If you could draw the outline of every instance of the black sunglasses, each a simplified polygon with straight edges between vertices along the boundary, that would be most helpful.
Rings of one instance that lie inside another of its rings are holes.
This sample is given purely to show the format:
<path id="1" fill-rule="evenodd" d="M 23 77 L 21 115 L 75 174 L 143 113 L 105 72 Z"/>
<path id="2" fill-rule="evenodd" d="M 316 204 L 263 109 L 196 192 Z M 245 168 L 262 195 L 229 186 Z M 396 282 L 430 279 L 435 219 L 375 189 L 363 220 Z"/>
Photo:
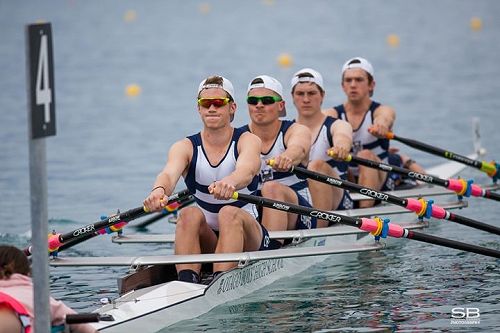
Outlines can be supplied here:
<path id="1" fill-rule="evenodd" d="M 247 103 L 253 105 L 257 105 L 259 102 L 260 101 L 265 105 L 269 105 L 273 104 L 282 100 L 280 97 L 274 96 L 248 96 L 247 99 Z"/>

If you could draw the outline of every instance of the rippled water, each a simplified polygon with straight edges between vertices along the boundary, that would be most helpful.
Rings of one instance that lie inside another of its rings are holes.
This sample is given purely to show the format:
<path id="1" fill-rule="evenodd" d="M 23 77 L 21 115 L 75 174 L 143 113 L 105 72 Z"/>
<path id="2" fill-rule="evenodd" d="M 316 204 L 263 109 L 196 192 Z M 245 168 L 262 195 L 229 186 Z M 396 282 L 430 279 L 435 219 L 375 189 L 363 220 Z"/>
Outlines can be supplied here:
<path id="1" fill-rule="evenodd" d="M 264 72 L 279 78 L 287 91 L 292 73 L 303 67 L 313 67 L 323 74 L 327 91 L 325 107 L 344 101 L 339 85 L 341 64 L 352 56 L 364 56 L 374 64 L 377 86 L 375 98 L 394 107 L 398 113 L 396 132 L 466 155 L 472 149 L 470 119 L 474 116 L 481 118 L 482 138 L 490 159 L 500 156 L 498 125 L 500 105 L 500 68 L 498 61 L 500 38 L 500 3 L 494 0 L 396 1 L 219 1 L 201 2 L 179 1 L 48 1 L 41 3 L 0 1 L 0 70 L 2 74 L 0 85 L 0 242 L 24 246 L 29 243 L 30 229 L 28 155 L 23 25 L 42 19 L 52 22 L 56 70 L 57 136 L 47 139 L 49 228 L 64 232 L 97 220 L 100 215 L 139 206 L 165 160 L 168 147 L 178 139 L 199 130 L 194 98 L 198 82 L 208 74 L 221 73 L 234 81 L 239 108 L 234 124 L 241 125 L 248 121 L 243 97 L 249 79 Z M 171 331 L 341 332 L 500 331 L 500 273 L 497 260 L 407 240 L 395 240 L 385 252 L 332 256 L 303 274 L 285 279 L 236 302 L 222 306 L 199 318 L 175 325 Z M 116 296 L 115 278 L 126 271 L 120 268 L 51 268 L 52 293 L 80 311 L 95 309 L 100 298 Z M 67 251 L 72 256 L 159 254 L 172 252 L 161 245 L 118 246 L 103 235 Z M 437 222 L 424 232 L 498 249 L 498 237 L 447 222 Z M 499 207 L 496 203 L 474 198 L 460 214 L 499 226 Z M 467 327 L 449 324 L 452 307 L 479 307 L 482 323 Z M 407 148 L 403 148 L 426 167 L 440 162 L 439 158 Z M 132 82 L 142 86 L 142 95 L 134 99 L 124 97 L 124 87 Z M 275 58 L 286 52 L 293 57 L 293 66 L 285 69 L 278 66 Z M 163 221 L 152 226 L 148 232 L 173 232 L 174 226 Z M 468 170 L 462 175 L 483 184 L 489 180 L 476 170 Z M 390 33 L 400 37 L 400 46 L 392 49 L 385 41 Z M 482 20 L 482 30 L 472 32 L 469 21 L 475 16 Z M 123 18 L 130 9 L 136 12 L 136 20 L 128 23 Z M 294 117 L 294 107 L 287 97 L 289 116 Z"/>

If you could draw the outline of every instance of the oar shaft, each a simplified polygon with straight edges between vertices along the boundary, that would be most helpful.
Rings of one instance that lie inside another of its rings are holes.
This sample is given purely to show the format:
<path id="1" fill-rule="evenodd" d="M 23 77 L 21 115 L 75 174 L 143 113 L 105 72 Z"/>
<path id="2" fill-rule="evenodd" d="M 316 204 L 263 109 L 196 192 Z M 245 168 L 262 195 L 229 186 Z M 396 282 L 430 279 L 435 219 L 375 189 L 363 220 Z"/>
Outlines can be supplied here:
<path id="1" fill-rule="evenodd" d="M 497 201 L 500 201 L 500 194 L 492 191 L 490 190 L 485 190 L 485 193 L 483 197 Z"/>
<path id="2" fill-rule="evenodd" d="M 481 161 L 473 160 L 465 156 L 460 155 L 422 142 L 416 140 L 398 136 L 393 133 L 389 133 L 387 138 L 396 140 L 414 148 L 436 155 L 450 159 L 476 168 L 481 169 L 482 164 Z"/>
<path id="3" fill-rule="evenodd" d="M 93 237 L 98 234 L 100 230 L 114 226 L 120 223 L 125 223 L 150 213 L 145 211 L 143 207 L 137 207 L 116 215 L 112 216 L 108 218 L 85 226 L 64 234 L 54 235 L 49 235 L 49 242 L 48 246 L 50 251 L 61 248 L 62 247 L 67 248 Z M 171 203 L 190 195 L 189 190 L 185 189 L 170 196 L 165 206 Z M 31 255 L 31 246 L 24 249 L 24 253 L 28 256 Z"/>
<path id="4" fill-rule="evenodd" d="M 498 235 L 500 235 L 500 228 L 495 226 L 478 221 L 468 218 L 464 216 L 454 214 L 450 212 L 448 218 L 445 219 L 467 226 L 471 227 Z"/>
<path id="5" fill-rule="evenodd" d="M 327 176 L 304 168 L 295 166 L 290 170 L 295 174 L 328 184 L 337 187 L 363 194 L 372 198 L 400 206 L 405 207 L 407 206 L 407 200 L 390 194 L 374 190 L 374 189 L 364 187 L 354 183 L 344 180 L 337 178 Z"/>
<path id="6" fill-rule="evenodd" d="M 98 230 L 111 226 L 117 223 L 122 221 L 127 222 L 133 219 L 138 218 L 142 216 L 147 214 L 143 207 L 138 207 L 129 210 L 125 212 L 112 216 L 104 220 L 90 224 L 70 232 L 63 234 L 59 235 L 59 242 L 64 243 L 75 238 L 82 237 L 88 234 L 92 234 Z"/>
<path id="7" fill-rule="evenodd" d="M 233 199 L 251 203 L 256 205 L 293 213 L 323 220 L 334 223 L 340 223 L 360 228 L 361 220 L 329 212 L 292 204 L 269 199 L 262 197 L 235 192 L 233 198 Z"/>
<path id="8" fill-rule="evenodd" d="M 295 174 L 338 187 L 343 188 L 357 192 L 379 200 L 388 202 L 405 208 L 416 213 L 420 216 L 425 216 L 427 212 L 427 205 L 431 205 L 424 201 L 411 198 L 406 199 L 391 195 L 387 193 L 381 192 L 368 188 L 359 185 L 348 181 L 331 177 L 300 167 L 294 167 L 290 170 Z M 496 234 L 500 234 L 500 228 L 481 222 L 455 214 L 453 214 L 441 207 L 433 203 L 430 207 L 430 216 L 440 219 L 445 219 L 485 231 L 491 232 Z"/>
<path id="9" fill-rule="evenodd" d="M 122 222 L 127 222 L 145 215 L 150 213 L 145 211 L 143 207 L 134 208 L 127 211 L 110 217 L 104 220 L 93 223 L 65 234 L 59 235 L 59 241 L 63 243 L 74 238 L 83 236 L 87 234 L 91 234 L 96 231 L 102 229 L 109 227 L 117 223 Z M 179 199 L 189 195 L 189 191 L 185 189 L 168 197 L 168 201 L 164 205 L 172 204 L 171 203 L 179 200 Z"/>
<path id="10" fill-rule="evenodd" d="M 493 163 L 489 163 L 484 161 L 474 160 L 462 155 L 451 152 L 416 140 L 402 137 L 398 136 L 391 132 L 387 133 L 387 138 L 396 140 L 414 148 L 439 156 L 462 163 L 463 164 L 476 168 L 486 173 L 491 177 L 495 177 L 497 173 L 497 166 Z"/>
<path id="11" fill-rule="evenodd" d="M 419 181 L 444 187 L 453 191 L 460 195 L 463 195 L 468 185 L 463 179 L 443 179 L 435 176 L 418 173 L 404 168 L 370 160 L 350 155 L 347 162 L 352 161 L 358 164 L 388 172 L 394 172 Z M 482 197 L 500 202 L 500 194 L 489 190 L 486 190 L 475 184 L 470 184 L 470 195 L 477 197 Z"/>
<path id="12" fill-rule="evenodd" d="M 442 246 L 479 254 L 496 258 L 500 258 L 500 251 L 479 246 L 475 245 L 452 240 L 431 235 L 422 233 L 415 231 L 409 231 L 407 238 L 412 239 L 423 242 Z"/>
<path id="13" fill-rule="evenodd" d="M 448 181 L 444 179 L 435 176 L 423 174 L 416 172 L 400 167 L 374 161 L 350 155 L 350 160 L 358 164 L 388 172 L 392 172 L 407 176 L 409 178 L 428 183 L 444 187 L 448 187 Z"/>
<path id="14" fill-rule="evenodd" d="M 288 212 L 296 213 L 300 215 L 318 218 L 331 222 L 344 224 L 352 226 L 368 232 L 377 232 L 380 228 L 380 223 L 372 219 L 364 218 L 352 218 L 325 211 L 278 201 L 246 194 L 242 194 L 235 192 L 232 199 L 239 200 L 257 205 Z M 387 227 L 387 235 L 398 238 L 406 238 L 418 240 L 424 242 L 476 253 L 497 258 L 500 258 L 500 251 L 481 247 L 438 237 L 420 233 L 413 232 L 396 224 L 389 223 Z"/>

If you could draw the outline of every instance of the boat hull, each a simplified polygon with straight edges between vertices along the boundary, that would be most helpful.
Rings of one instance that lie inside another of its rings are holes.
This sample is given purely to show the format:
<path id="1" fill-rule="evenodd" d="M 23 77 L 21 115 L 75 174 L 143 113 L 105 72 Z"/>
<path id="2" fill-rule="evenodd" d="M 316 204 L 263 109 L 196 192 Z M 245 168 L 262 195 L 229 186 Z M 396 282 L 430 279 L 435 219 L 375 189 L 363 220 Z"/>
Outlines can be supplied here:
<path id="1" fill-rule="evenodd" d="M 155 332 L 180 321 L 197 317 L 211 310 L 217 306 L 241 298 L 282 278 L 287 278 L 300 273 L 325 260 L 328 256 L 318 256 L 272 259 L 257 261 L 242 265 L 220 275 L 208 285 L 196 284 L 177 281 L 171 281 L 159 285 L 130 292 L 96 311 L 102 314 L 112 315 L 115 320 L 111 322 L 101 322 L 93 325 L 102 332 Z M 375 242 L 373 236 L 367 234 L 324 237 L 311 238 L 292 246 L 301 247 L 322 247 L 357 244 L 352 251 L 359 252 L 366 244 L 366 251 L 383 246 Z M 337 261 L 352 259 L 352 254 L 341 254 L 336 256 Z"/>

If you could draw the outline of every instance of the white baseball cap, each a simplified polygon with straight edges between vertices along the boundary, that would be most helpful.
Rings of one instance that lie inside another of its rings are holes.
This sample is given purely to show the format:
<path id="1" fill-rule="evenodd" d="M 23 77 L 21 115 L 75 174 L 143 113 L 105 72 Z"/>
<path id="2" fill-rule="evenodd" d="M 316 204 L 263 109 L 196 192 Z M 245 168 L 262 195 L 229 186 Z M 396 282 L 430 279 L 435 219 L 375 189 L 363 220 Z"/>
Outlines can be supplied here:
<path id="1" fill-rule="evenodd" d="M 323 83 L 323 79 L 321 74 L 315 70 L 310 68 L 303 68 L 295 73 L 292 78 L 291 83 L 292 91 L 293 89 L 297 83 L 309 82 L 316 83 L 324 92 Z"/>
<path id="2" fill-rule="evenodd" d="M 374 72 L 373 67 L 369 61 L 363 58 L 359 57 L 349 59 L 343 66 L 342 69 L 342 75 L 347 69 L 356 68 L 360 68 L 367 72 L 368 73 L 373 77 L 374 77 Z"/>
<path id="3" fill-rule="evenodd" d="M 249 93 L 251 89 L 258 88 L 264 88 L 269 89 L 273 91 L 279 95 L 282 99 L 283 101 L 283 91 L 282 84 L 276 79 L 270 76 L 266 75 L 260 75 L 251 80 L 251 81 L 248 86 L 247 93 L 248 94 Z M 279 116 L 281 117 L 285 117 L 286 115 L 286 108 L 284 107 L 280 112 Z M 253 82 L 257 80 L 257 81 L 261 81 L 263 82 L 259 82 L 251 83 Z M 259 80 L 256 79 L 261 79 Z"/>
<path id="4" fill-rule="evenodd" d="M 206 82 L 208 78 L 203 80 L 199 85 L 198 92 L 198 96 L 203 89 L 217 88 L 220 88 L 227 92 L 234 101 L 234 89 L 233 85 L 227 78 L 220 76 L 221 79 L 222 77 L 222 85 L 214 83 L 206 83 Z"/>

